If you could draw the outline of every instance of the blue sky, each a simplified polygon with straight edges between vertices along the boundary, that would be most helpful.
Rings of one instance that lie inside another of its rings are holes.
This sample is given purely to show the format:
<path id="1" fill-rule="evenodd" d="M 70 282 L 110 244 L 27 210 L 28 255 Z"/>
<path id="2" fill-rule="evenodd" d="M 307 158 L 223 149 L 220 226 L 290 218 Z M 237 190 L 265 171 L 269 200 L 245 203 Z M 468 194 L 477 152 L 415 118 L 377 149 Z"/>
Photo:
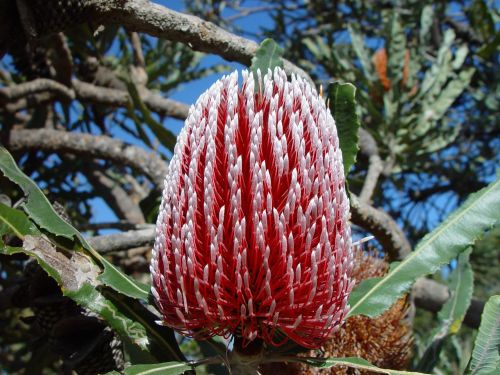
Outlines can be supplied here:
<path id="1" fill-rule="evenodd" d="M 188 104 L 193 104 L 200 95 L 212 85 L 215 81 L 221 77 L 224 73 L 214 73 L 201 79 L 184 84 L 175 92 L 169 98 Z M 92 223 L 109 222 L 118 220 L 112 211 L 101 198 L 95 198 L 92 202 Z M 258 31 L 260 27 L 271 25 L 271 20 L 268 14 L 261 13 L 245 17 L 238 21 L 236 24 L 246 31 Z M 231 68 L 240 70 L 246 67 L 238 63 L 228 62 L 216 55 L 206 55 L 202 62 L 202 66 L 207 67 L 223 63 Z M 167 1 L 169 0 L 156 0 L 154 2 L 165 6 L 176 11 L 185 12 L 184 2 L 179 0 Z M 163 121 L 164 126 L 178 134 L 183 125 L 183 122 L 172 118 L 168 118 Z M 119 133 L 118 136 L 126 141 L 131 142 L 135 141 L 131 137 L 124 133 Z M 248 1 L 244 4 L 249 7 L 258 5 L 259 1 Z M 113 232 L 113 230 L 103 230 L 102 233 L 106 233 Z M 260 42 L 258 39 L 254 41 Z"/>

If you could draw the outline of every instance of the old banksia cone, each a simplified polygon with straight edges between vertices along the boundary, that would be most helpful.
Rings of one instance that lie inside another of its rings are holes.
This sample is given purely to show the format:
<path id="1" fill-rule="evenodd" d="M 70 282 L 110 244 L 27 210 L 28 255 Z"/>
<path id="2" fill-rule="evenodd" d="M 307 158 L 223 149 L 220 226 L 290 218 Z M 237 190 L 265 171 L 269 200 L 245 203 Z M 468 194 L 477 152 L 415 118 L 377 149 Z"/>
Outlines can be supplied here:
<path id="1" fill-rule="evenodd" d="M 293 75 L 290 82 L 282 69 L 276 68 L 262 79 L 254 80 L 254 75 L 244 70 L 242 88 L 238 87 L 238 76 L 236 72 L 217 81 L 192 107 L 178 140 L 165 183 L 157 226 L 151 270 L 154 295 L 165 324 L 184 334 L 198 338 L 232 334 L 248 342 L 258 338 L 271 345 L 280 345 L 276 332 L 280 332 L 305 347 L 317 347 L 341 324 L 348 310 L 347 299 L 353 285 L 350 275 L 353 261 L 349 223 L 349 204 L 345 189 L 342 157 L 334 121 L 324 101 L 309 83 Z"/>

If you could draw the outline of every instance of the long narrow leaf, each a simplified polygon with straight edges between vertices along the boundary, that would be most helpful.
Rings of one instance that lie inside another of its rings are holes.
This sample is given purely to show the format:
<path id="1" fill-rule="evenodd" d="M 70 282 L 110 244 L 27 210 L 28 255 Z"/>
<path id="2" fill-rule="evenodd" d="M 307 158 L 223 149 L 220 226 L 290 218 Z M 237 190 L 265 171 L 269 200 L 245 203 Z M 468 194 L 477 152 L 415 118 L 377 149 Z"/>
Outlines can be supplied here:
<path id="1" fill-rule="evenodd" d="M 0 246 L 0 253 L 11 255 L 22 252 L 36 259 L 45 271 L 60 284 L 63 294 L 102 317 L 125 339 L 137 345 L 143 350 L 152 351 L 158 360 L 183 359 L 173 336 L 173 332 L 169 328 L 158 326 L 155 322 L 156 318 L 143 304 L 131 298 L 141 299 L 147 302 L 148 294 L 147 287 L 140 284 L 123 274 L 113 265 L 93 250 L 76 229 L 64 221 L 60 228 L 74 240 L 80 240 L 87 252 L 70 251 L 65 256 L 60 252 L 45 238 L 40 236 L 40 232 L 24 212 L 0 205 L 0 221 L 2 228 L 6 228 L 24 241 L 23 248 Z M 47 199 L 34 183 L 19 170 L 11 158 L 6 158 L 11 164 L 6 168 L 5 163 L 0 164 L 0 168 L 7 177 L 13 176 L 27 185 L 26 189 L 32 193 L 31 198 Z M 48 201 L 43 213 L 49 216 L 54 215 L 59 218 Z M 100 261 L 105 271 L 98 276 L 100 270 L 94 261 Z M 102 287 L 102 283 L 112 287 L 108 291 Z M 51 226 L 45 229 L 50 233 Z M 113 289 L 121 293 L 111 292 Z M 29 212 L 25 204 L 24 209 Z M 4 149 L 0 149 L 0 155 Z"/>
<path id="2" fill-rule="evenodd" d="M 490 228 L 500 220 L 500 179 L 498 179 L 481 190 L 471 195 L 462 206 L 458 209 L 434 231 L 425 236 L 412 253 L 400 263 L 393 266 L 387 276 L 383 278 L 365 280 L 352 292 L 350 300 L 351 309 L 348 315 L 352 316 L 361 314 L 373 317 L 378 316 L 392 305 L 402 294 L 408 290 L 417 278 L 436 272 L 441 266 L 448 263 L 465 249 L 470 246 Z"/>
<path id="3" fill-rule="evenodd" d="M 419 371 L 431 372 L 439 359 L 439 355 L 447 338 L 451 335 L 457 333 L 461 325 L 472 298 L 473 286 L 473 274 L 469 259 L 471 250 L 469 249 L 459 255 L 458 264 L 452 274 L 450 286 L 451 298 L 447 301 L 438 314 L 439 325 L 431 335 L 430 343 L 424 353 L 416 369 Z"/>
<path id="4" fill-rule="evenodd" d="M 468 369 L 467 374 L 471 375 L 480 374 L 496 374 L 500 373 L 500 295 L 495 295 L 490 298 L 486 304 L 483 312 L 478 334 L 476 338 L 471 360 Z"/>
<path id="5" fill-rule="evenodd" d="M 191 367 L 185 363 L 181 362 L 166 362 L 166 363 L 139 365 L 130 366 L 124 370 L 125 375 L 177 375 L 182 374 L 187 371 L 192 369 Z"/>
<path id="6" fill-rule="evenodd" d="M 367 78 L 371 82 L 375 81 L 369 50 L 366 49 L 365 44 L 363 37 L 358 28 L 352 25 L 348 25 L 348 29 L 352 42 L 352 46 L 361 64 L 364 74 Z"/>
<path id="7" fill-rule="evenodd" d="M 352 165 L 355 163 L 358 150 L 359 150 L 358 141 L 358 133 L 360 122 L 356 110 L 356 102 L 355 98 L 356 92 L 356 87 L 349 83 L 341 83 L 335 82 L 328 86 L 328 96 L 330 109 L 335 120 L 342 154 L 344 169 L 344 174 L 347 175 Z"/>
<path id="8" fill-rule="evenodd" d="M 328 358 L 324 359 L 318 358 L 304 358 L 296 357 L 296 360 L 292 360 L 295 362 L 301 362 L 315 367 L 322 368 L 330 368 L 336 366 L 343 366 L 357 369 L 362 370 L 366 370 L 372 372 L 380 373 L 392 375 L 423 375 L 422 373 L 405 371 L 386 369 L 379 368 L 373 365 L 369 362 L 361 358 L 354 357 L 338 358 Z"/>
<path id="9" fill-rule="evenodd" d="M 83 237 L 78 230 L 61 218 L 53 208 L 48 200 L 43 193 L 34 182 L 19 169 L 11 155 L 4 147 L 0 147 L 0 169 L 7 178 L 16 184 L 22 189 L 26 196 L 27 201 L 22 206 L 24 210 L 35 223 L 40 227 L 56 236 L 60 236 L 80 243 L 83 248 L 103 265 L 104 271 L 100 278 L 102 282 L 121 293 L 134 298 L 139 298 L 146 301 L 148 297 L 149 288 L 143 284 L 136 281 L 121 272 L 113 265 L 105 259 L 93 249 Z"/>
<path id="10" fill-rule="evenodd" d="M 0 221 L 6 224 L 15 235 L 19 238 L 23 239 L 27 235 L 39 235 L 40 233 L 36 226 L 28 219 L 24 213 L 16 209 L 12 208 L 0 203 Z"/>

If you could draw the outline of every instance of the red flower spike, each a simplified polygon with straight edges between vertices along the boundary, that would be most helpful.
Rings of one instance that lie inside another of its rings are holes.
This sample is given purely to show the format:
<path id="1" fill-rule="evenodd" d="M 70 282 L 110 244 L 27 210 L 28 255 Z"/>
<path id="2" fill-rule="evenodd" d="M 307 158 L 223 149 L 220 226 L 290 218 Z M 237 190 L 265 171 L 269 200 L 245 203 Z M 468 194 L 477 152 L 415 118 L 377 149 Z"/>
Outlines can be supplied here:
<path id="1" fill-rule="evenodd" d="M 353 285 L 350 275 L 353 263 L 349 222 L 349 204 L 345 189 L 342 158 L 334 121 L 324 101 L 310 84 L 293 74 L 290 83 L 283 69 L 277 68 L 261 79 L 259 71 L 258 94 L 255 90 L 254 75 L 243 70 L 243 86 L 239 89 L 237 72 L 222 78 L 206 91 L 190 109 L 188 118 L 178 140 L 166 179 L 157 225 L 151 268 L 153 294 L 165 324 L 186 335 L 201 339 L 216 335 L 237 335 L 247 342 L 259 338 L 269 344 L 277 345 L 275 332 L 280 331 L 300 345 L 311 348 L 318 347 L 343 320 L 348 310 L 347 299 Z"/>

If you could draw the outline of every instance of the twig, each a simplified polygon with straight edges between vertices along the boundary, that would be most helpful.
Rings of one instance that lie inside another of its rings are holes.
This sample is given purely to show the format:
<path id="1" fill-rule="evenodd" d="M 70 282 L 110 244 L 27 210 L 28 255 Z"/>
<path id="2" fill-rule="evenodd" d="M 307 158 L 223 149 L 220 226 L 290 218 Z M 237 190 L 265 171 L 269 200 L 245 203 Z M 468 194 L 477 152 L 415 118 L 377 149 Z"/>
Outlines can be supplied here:
<path id="1" fill-rule="evenodd" d="M 134 65 L 135 65 L 142 68 L 145 68 L 145 62 L 144 55 L 143 55 L 141 42 L 139 34 L 135 32 L 129 32 L 129 36 L 131 41 L 132 49 L 133 47 Z"/>
<path id="2" fill-rule="evenodd" d="M 142 50 L 142 46 L 140 38 L 138 32 L 128 32 L 132 47 L 133 51 L 133 61 L 134 65 L 130 67 L 131 75 L 133 82 L 141 87 L 145 87 L 148 80 L 148 76 L 145 67 L 146 66 L 144 56 Z"/>
<path id="3" fill-rule="evenodd" d="M 138 172 L 147 176 L 155 184 L 155 188 L 159 190 L 163 189 L 163 181 L 168 169 L 167 163 L 156 155 L 148 152 L 138 147 L 126 144 L 122 141 L 101 135 L 99 136 L 82 133 L 76 133 L 47 129 L 31 129 L 27 130 L 13 130 L 10 134 L 10 138 L 8 143 L 8 147 L 13 150 L 39 150 L 84 155 L 89 157 L 110 160 L 123 165 L 127 165 Z"/>
<path id="4" fill-rule="evenodd" d="M 74 65 L 71 50 L 69 46 L 63 33 L 58 33 L 52 37 L 54 49 L 57 54 L 57 59 L 51 63 L 54 65 L 57 77 L 57 80 L 67 86 L 71 86 L 71 79 Z"/>
<path id="5" fill-rule="evenodd" d="M 52 80 L 43 78 L 39 78 L 34 80 L 16 85 L 0 88 L 0 102 L 15 101 L 24 97 L 44 92 L 48 92 L 71 100 L 75 98 L 74 92 L 70 89 L 62 84 Z"/>

